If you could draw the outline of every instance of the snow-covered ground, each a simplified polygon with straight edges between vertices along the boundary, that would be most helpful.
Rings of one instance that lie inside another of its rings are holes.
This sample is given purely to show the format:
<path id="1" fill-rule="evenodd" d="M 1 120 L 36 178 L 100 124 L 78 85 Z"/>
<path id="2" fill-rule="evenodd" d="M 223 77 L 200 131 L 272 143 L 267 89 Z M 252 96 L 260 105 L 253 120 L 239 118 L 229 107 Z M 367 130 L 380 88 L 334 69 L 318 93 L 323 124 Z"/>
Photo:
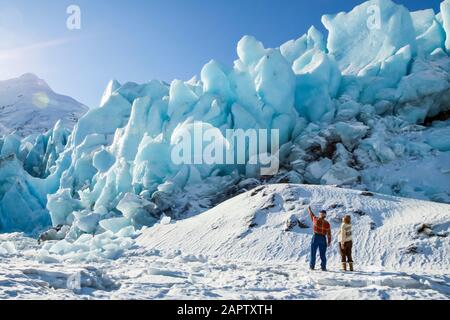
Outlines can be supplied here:
<path id="1" fill-rule="evenodd" d="M 450 295 L 449 257 L 450 241 L 448 235 L 450 220 L 450 205 L 378 195 L 364 195 L 360 192 L 332 187 L 293 185 L 270 185 L 255 189 L 230 200 L 203 214 L 184 220 L 170 223 L 166 220 L 141 232 L 133 246 L 118 259 L 80 262 L 71 262 L 58 255 L 41 255 L 35 239 L 25 237 L 21 234 L 0 235 L 0 246 L 5 249 L 0 259 L 0 298 L 27 299 L 35 298 L 40 299 L 227 299 L 448 299 Z M 356 273 L 344 273 L 340 272 L 336 240 L 329 251 L 329 272 L 308 271 L 308 258 L 311 228 L 300 229 L 296 220 L 310 226 L 305 210 L 308 204 L 315 209 L 328 208 L 334 238 L 339 219 L 344 214 L 352 214 L 354 227 Z M 424 224 L 429 224 L 429 228 L 422 228 Z"/>
<path id="2" fill-rule="evenodd" d="M 243 262 L 221 259 L 204 259 L 197 256 L 151 251 L 146 254 L 136 251 L 114 261 L 83 265 L 54 263 L 42 264 L 22 257 L 2 258 L 0 265 L 0 299 L 364 299 L 449 299 L 450 293 L 448 272 L 440 275 L 432 275 L 421 273 L 389 272 L 372 269 L 344 274 L 334 269 L 324 274 L 320 271 L 309 272 L 305 263 Z M 81 273 L 81 290 L 76 286 L 77 276 Z"/>

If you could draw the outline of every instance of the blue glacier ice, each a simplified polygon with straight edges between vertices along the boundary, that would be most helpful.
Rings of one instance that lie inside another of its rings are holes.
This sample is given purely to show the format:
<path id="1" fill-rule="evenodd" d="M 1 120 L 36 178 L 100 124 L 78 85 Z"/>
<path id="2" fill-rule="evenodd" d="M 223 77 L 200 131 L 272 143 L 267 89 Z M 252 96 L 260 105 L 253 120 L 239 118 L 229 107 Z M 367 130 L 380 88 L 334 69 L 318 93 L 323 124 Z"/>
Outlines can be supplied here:
<path id="1" fill-rule="evenodd" d="M 180 145 L 182 136 L 199 128 L 211 129 L 224 146 L 235 147 L 234 142 L 227 140 L 226 129 L 279 129 L 280 143 L 278 154 L 282 169 L 268 181 L 275 183 L 285 181 L 338 185 L 398 195 L 450 202 L 450 178 L 445 170 L 433 170 L 441 182 L 433 187 L 420 184 L 421 179 L 408 170 L 415 187 L 402 188 L 394 179 L 383 181 L 383 167 L 388 167 L 401 176 L 402 163 L 408 160 L 446 162 L 450 151 L 448 121 L 428 122 L 450 111 L 450 59 L 448 55 L 450 28 L 450 0 L 443 1 L 440 15 L 431 10 L 412 12 L 390 0 L 370 0 L 356 7 L 350 12 L 323 16 L 322 21 L 329 33 L 328 39 L 312 26 L 307 33 L 276 48 L 267 48 L 253 36 L 244 36 L 237 45 L 237 59 L 231 67 L 212 60 L 201 69 L 200 76 L 187 81 L 175 80 L 170 84 L 154 80 L 144 84 L 109 82 L 99 105 L 83 116 L 70 134 L 57 126 L 46 134 L 21 140 L 12 134 L 0 139 L 0 230 L 4 232 L 15 230 L 32 231 L 39 227 L 64 225 L 71 226 L 63 242 L 45 248 L 52 252 L 70 255 L 74 258 L 113 257 L 132 245 L 127 239 L 142 227 L 158 223 L 162 217 L 181 218 L 196 214 L 216 204 L 258 175 L 249 160 L 258 155 L 273 156 L 268 145 L 263 150 L 248 150 L 243 164 L 174 163 L 171 155 Z M 192 148 L 192 156 L 195 160 L 204 150 Z"/>

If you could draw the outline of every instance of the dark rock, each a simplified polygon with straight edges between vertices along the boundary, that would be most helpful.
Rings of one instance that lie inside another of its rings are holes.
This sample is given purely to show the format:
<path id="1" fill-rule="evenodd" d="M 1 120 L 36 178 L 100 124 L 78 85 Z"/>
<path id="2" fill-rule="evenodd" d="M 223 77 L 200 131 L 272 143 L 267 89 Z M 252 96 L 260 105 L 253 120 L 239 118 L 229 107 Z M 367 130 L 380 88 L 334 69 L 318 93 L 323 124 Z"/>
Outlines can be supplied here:
<path id="1" fill-rule="evenodd" d="M 270 209 L 276 207 L 276 204 L 273 202 L 269 202 L 267 203 L 260 209 L 265 210 Z"/>
<path id="2" fill-rule="evenodd" d="M 429 224 L 423 224 L 418 227 L 417 232 L 420 236 L 422 234 L 427 236 L 430 237 L 440 237 L 444 238 L 448 236 L 448 233 L 446 232 L 438 232 L 438 233 L 434 231 L 435 227 L 433 225 Z"/>
<path id="3" fill-rule="evenodd" d="M 252 178 L 248 178 L 250 179 L 246 179 L 239 182 L 238 187 L 240 189 L 245 189 L 246 191 L 251 190 L 261 185 L 261 183 L 259 180 Z"/>
<path id="4" fill-rule="evenodd" d="M 298 219 L 297 219 L 293 216 L 291 216 L 286 222 L 285 232 L 292 231 L 298 223 Z"/>
<path id="5" fill-rule="evenodd" d="M 302 229 L 308 229 L 310 228 L 309 225 L 308 226 L 305 222 L 298 220 L 298 226 Z"/>
<path id="6" fill-rule="evenodd" d="M 419 251 L 418 247 L 414 245 L 412 245 L 408 246 L 408 247 L 404 249 L 404 253 L 409 254 L 415 254 L 419 253 Z"/>
<path id="7" fill-rule="evenodd" d="M 355 214 L 362 217 L 362 216 L 366 216 L 368 214 L 361 210 L 356 210 L 352 212 L 354 213 L 352 214 Z"/>
<path id="8" fill-rule="evenodd" d="M 168 211 L 170 208 L 171 210 L 171 203 L 173 202 L 169 194 L 166 193 L 161 191 L 155 191 L 157 192 L 153 193 L 151 201 L 157 206 L 160 211 Z"/>
<path id="9" fill-rule="evenodd" d="M 158 219 L 162 216 L 163 212 L 160 209 L 155 203 L 151 202 L 148 205 L 144 206 L 144 208 L 148 213 L 150 216 L 156 219 Z M 166 210 L 169 212 L 172 210 Z"/>
<path id="10" fill-rule="evenodd" d="M 44 232 L 39 235 L 38 240 L 38 244 L 42 244 L 44 242 L 54 240 L 60 240 L 64 239 L 68 232 L 70 228 L 70 227 L 63 225 L 59 225 L 55 227 L 53 227 Z"/>
<path id="11" fill-rule="evenodd" d="M 298 204 L 301 205 L 309 205 L 310 203 L 310 199 L 304 198 L 299 198 L 297 201 Z"/>
<path id="12" fill-rule="evenodd" d="M 302 175 L 295 171 L 290 171 L 288 172 L 283 174 L 279 176 L 275 177 L 270 181 L 271 183 L 280 184 L 290 184 L 288 183 L 295 184 L 299 184 L 303 183 L 304 180 Z"/>
<path id="13" fill-rule="evenodd" d="M 286 222 L 285 232 L 291 231 L 297 226 L 302 229 L 309 229 L 309 226 L 303 221 L 298 220 L 298 218 L 294 215 L 293 215 L 289 217 L 289 218 Z"/>
<path id="14" fill-rule="evenodd" d="M 271 194 L 267 202 L 265 203 L 261 209 L 261 210 L 265 210 L 270 209 L 276 207 L 275 199 L 277 195 L 278 194 Z"/>
<path id="15" fill-rule="evenodd" d="M 344 207 L 344 205 L 342 204 L 333 204 L 329 206 L 328 209 L 335 209 Z"/>
<path id="16" fill-rule="evenodd" d="M 424 126 L 430 126 L 436 121 L 445 121 L 449 119 L 450 119 L 450 110 L 446 110 L 441 112 L 435 116 L 431 117 L 427 117 L 424 121 Z"/>
<path id="17" fill-rule="evenodd" d="M 262 186 L 258 186 L 260 187 L 256 187 L 255 190 L 254 188 L 250 194 L 251 198 L 252 197 L 256 195 L 260 192 L 266 187 Z"/>
<path id="18" fill-rule="evenodd" d="M 372 197 L 375 195 L 371 192 L 367 191 L 364 191 L 359 194 L 362 196 Z"/>
<path id="19" fill-rule="evenodd" d="M 423 234 L 429 237 L 432 237 L 437 235 L 434 233 L 432 225 L 428 224 L 423 224 L 417 229 L 417 233 L 419 234 Z"/>

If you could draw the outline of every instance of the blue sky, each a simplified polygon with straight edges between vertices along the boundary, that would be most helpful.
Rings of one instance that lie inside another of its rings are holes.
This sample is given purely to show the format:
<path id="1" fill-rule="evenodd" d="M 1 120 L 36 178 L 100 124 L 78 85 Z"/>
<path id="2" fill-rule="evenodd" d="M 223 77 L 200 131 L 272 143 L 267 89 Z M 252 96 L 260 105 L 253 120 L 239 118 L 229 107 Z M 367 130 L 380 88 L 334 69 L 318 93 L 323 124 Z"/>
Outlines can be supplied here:
<path id="1" fill-rule="evenodd" d="M 92 107 L 97 105 L 108 81 L 113 78 L 123 82 L 130 81 L 143 82 L 153 79 L 161 79 L 169 82 L 174 78 L 187 80 L 199 73 L 203 65 L 213 58 L 230 66 L 236 58 L 236 43 L 245 34 L 254 35 L 268 47 L 277 47 L 285 41 L 299 37 L 312 25 L 322 29 L 320 18 L 323 14 L 349 10 L 363 1 L 359 0 L 166 0 L 22 0 L 9 1 L 0 0 L 0 79 L 12 78 L 27 72 L 32 72 L 45 79 L 56 92 L 69 95 Z M 76 3 L 81 9 L 81 30 L 71 30 L 66 29 L 67 7 Z M 413 10 L 431 8 L 439 11 L 440 0 L 395 0 Z"/>

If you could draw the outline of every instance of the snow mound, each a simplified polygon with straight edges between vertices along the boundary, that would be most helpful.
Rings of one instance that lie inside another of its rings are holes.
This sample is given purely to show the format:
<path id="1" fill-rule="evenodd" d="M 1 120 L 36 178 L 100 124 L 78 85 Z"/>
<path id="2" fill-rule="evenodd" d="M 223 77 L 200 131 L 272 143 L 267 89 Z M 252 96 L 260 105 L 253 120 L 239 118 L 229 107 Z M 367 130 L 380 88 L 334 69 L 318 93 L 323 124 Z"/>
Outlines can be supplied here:
<path id="1" fill-rule="evenodd" d="M 67 96 L 59 95 L 52 90 L 45 81 L 32 74 L 25 74 L 20 77 L 8 80 L 0 81 L 0 136 L 14 132 L 19 136 L 24 137 L 33 134 L 42 134 L 54 127 L 59 120 L 62 126 L 71 130 L 76 123 L 88 110 L 86 106 Z"/>
<path id="2" fill-rule="evenodd" d="M 359 268 L 363 266 L 381 267 L 386 270 L 421 271 L 430 271 L 449 268 L 450 240 L 449 234 L 450 222 L 450 205 L 405 199 L 324 186 L 288 185 L 269 185 L 255 189 L 230 200 L 198 216 L 169 224 L 158 224 L 146 230 L 137 240 L 137 244 L 149 250 L 179 250 L 185 254 L 201 254 L 207 257 L 245 261 L 270 261 L 299 262 L 307 264 L 309 258 L 312 224 L 306 209 L 310 205 L 316 212 L 323 208 L 327 210 L 334 240 L 329 253 L 331 266 L 339 264 L 337 234 L 343 216 L 347 214 L 352 215 L 354 238 L 354 259 Z M 427 227 L 434 231 L 426 233 Z"/>

